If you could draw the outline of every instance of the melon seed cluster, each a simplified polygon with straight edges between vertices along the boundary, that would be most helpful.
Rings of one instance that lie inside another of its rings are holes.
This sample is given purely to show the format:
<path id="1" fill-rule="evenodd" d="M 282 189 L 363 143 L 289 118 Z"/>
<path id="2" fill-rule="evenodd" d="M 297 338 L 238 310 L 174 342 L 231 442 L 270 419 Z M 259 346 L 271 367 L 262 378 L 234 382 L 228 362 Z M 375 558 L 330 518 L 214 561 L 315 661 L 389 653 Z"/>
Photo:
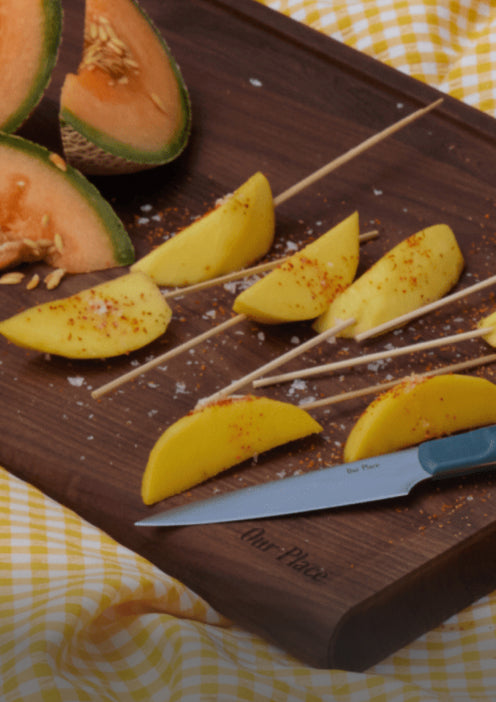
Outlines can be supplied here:
<path id="1" fill-rule="evenodd" d="M 133 74 L 137 75 L 139 71 L 139 63 L 133 58 L 130 48 L 118 36 L 108 18 L 101 14 L 92 18 L 85 27 L 83 56 L 79 69 L 93 70 L 98 67 L 110 76 L 110 84 L 128 84 L 129 76 Z"/>

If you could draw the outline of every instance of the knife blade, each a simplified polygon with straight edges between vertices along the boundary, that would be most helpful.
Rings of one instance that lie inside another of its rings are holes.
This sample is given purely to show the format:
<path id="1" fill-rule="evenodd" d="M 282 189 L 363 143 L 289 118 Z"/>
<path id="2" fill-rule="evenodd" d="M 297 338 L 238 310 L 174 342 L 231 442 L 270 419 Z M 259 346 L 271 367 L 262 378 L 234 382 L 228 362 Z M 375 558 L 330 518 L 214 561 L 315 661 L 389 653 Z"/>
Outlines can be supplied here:
<path id="1" fill-rule="evenodd" d="M 415 447 L 362 460 L 324 468 L 308 473 L 233 491 L 155 514 L 135 522 L 135 526 L 146 527 L 199 525 L 257 519 L 309 512 L 384 500 L 408 495 L 414 486 L 428 479 L 438 479 L 488 469 L 496 462 L 496 424 L 443 438 L 426 441 Z"/>

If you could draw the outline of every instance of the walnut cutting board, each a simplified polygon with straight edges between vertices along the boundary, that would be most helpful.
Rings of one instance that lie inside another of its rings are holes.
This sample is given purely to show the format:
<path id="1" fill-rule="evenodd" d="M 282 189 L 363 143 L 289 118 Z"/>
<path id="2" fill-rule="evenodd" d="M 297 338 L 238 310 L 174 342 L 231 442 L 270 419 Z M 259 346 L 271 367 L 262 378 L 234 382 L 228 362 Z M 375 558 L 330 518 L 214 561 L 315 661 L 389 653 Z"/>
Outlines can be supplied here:
<path id="1" fill-rule="evenodd" d="M 343 442 L 368 399 L 349 401 L 313 413 L 324 428 L 323 434 L 270 452 L 176 498 L 147 509 L 140 501 L 140 482 L 149 451 L 163 430 L 206 396 L 313 334 L 308 323 L 269 328 L 247 322 L 95 402 L 89 391 L 229 317 L 238 286 L 218 288 L 172 301 L 173 319 L 164 337 L 132 356 L 98 362 L 76 362 L 23 350 L 0 340 L 1 440 L 0 463 L 196 590 L 228 617 L 274 641 L 311 665 L 363 670 L 496 586 L 495 477 L 491 474 L 421 487 L 407 499 L 328 512 L 229 525 L 171 529 L 136 529 L 133 522 L 149 513 L 215 494 L 340 462 Z M 276 195 L 350 147 L 439 96 L 437 92 L 249 0 L 141 0 L 144 7 L 162 31 L 180 65 L 191 93 L 194 121 L 189 149 L 174 164 L 141 174 L 93 179 L 124 221 L 140 256 L 258 171 L 266 173 Z M 448 97 L 440 108 L 277 208 L 276 241 L 271 256 L 280 256 L 323 233 L 354 210 L 359 210 L 362 231 L 377 227 L 381 236 L 361 246 L 360 273 L 400 240 L 428 225 L 445 222 L 453 228 L 467 262 L 457 290 L 496 271 L 496 122 Z M 492 351 L 480 340 L 295 384 L 267 388 L 266 395 L 291 402 L 353 389 Z M 469 329 L 496 304 L 492 288 L 359 347 L 351 340 L 321 345 L 285 369 Z M 49 91 L 20 134 L 60 150 L 57 121 L 58 96 L 64 73 L 77 65 L 82 38 L 83 2 L 66 3 L 64 40 L 57 69 Z M 31 304 L 71 293 L 123 272 L 115 271 L 66 278 L 56 291 L 5 286 L 0 290 L 3 318 Z M 474 372 L 495 381 L 496 368 L 487 366 Z"/>

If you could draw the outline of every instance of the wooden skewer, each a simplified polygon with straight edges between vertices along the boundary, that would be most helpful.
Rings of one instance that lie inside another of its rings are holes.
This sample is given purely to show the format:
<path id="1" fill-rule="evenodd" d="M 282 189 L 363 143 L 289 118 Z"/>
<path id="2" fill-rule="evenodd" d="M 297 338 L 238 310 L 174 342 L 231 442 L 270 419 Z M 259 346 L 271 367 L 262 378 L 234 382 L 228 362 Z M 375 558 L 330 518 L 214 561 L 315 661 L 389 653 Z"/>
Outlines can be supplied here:
<path id="1" fill-rule="evenodd" d="M 180 288 L 173 289 L 162 293 L 164 298 L 172 298 L 181 297 L 186 294 L 203 290 L 217 285 L 221 285 L 241 278 L 250 277 L 273 269 L 291 258 L 293 254 L 271 261 L 235 271 L 221 276 Z M 360 235 L 358 240 L 362 243 L 378 236 L 378 230 L 371 230 Z"/>
<path id="2" fill-rule="evenodd" d="M 242 314 L 237 315 L 182 344 L 162 354 L 146 363 L 141 365 L 92 391 L 91 396 L 96 399 L 130 381 L 133 379 L 162 364 L 183 352 L 210 338 L 216 334 L 226 330 L 235 325 L 245 320 L 246 316 Z"/>
<path id="3" fill-rule="evenodd" d="M 355 335 L 355 340 L 360 342 L 389 330 L 393 328 L 401 326 L 407 322 L 461 298 L 490 286 L 496 283 L 496 274 L 486 279 L 452 294 L 418 308 L 408 313 L 404 314 L 364 332 Z"/>
<path id="4" fill-rule="evenodd" d="M 485 327 L 452 335 L 389 350 L 384 350 L 377 352 L 320 365 L 274 376 L 269 376 L 253 381 L 254 387 L 262 387 L 270 385 L 332 372 L 353 366 L 361 365 L 406 354 L 430 349 L 487 335 L 495 328 Z"/>
<path id="5" fill-rule="evenodd" d="M 241 278 L 253 276 L 271 270 L 291 257 L 289 256 L 280 259 L 264 263 L 248 268 L 238 270 L 219 277 L 197 283 L 181 288 L 174 289 L 161 294 L 166 298 L 172 298 L 181 297 L 189 293 L 203 290 L 217 285 L 221 285 Z"/>
<path id="6" fill-rule="evenodd" d="M 434 109 L 444 101 L 442 97 L 430 104 L 416 111 L 394 123 L 383 130 L 373 135 L 322 167 L 284 191 L 274 198 L 273 205 L 276 207 L 338 168 L 378 143 Z M 250 275 L 261 271 L 253 269 L 247 269 L 226 275 L 235 277 L 224 276 L 166 293 L 164 297 L 173 297 L 193 291 L 200 290 L 215 284 L 228 282 L 244 275 Z M 268 270 L 273 265 L 278 265 L 281 261 L 259 265 L 268 267 L 260 270 Z M 367 234 L 364 234 L 362 240 L 366 240 Z"/>
<path id="7" fill-rule="evenodd" d="M 168 361 L 186 351 L 216 335 L 247 319 L 246 315 L 242 314 L 238 314 L 226 321 L 172 349 L 146 363 L 95 389 L 91 394 L 92 398 L 96 399 L 130 381 L 152 369 Z M 205 281 L 205 282 L 186 288 L 182 291 L 173 291 L 170 296 L 183 294 L 187 291 L 192 291 L 192 289 L 199 289 L 214 281 Z M 260 270 L 262 267 L 267 270 L 276 266 L 280 261 L 263 264 L 255 267 Z M 247 275 L 248 270 L 237 272 L 224 277 L 227 278 L 237 274 L 240 277 Z M 363 235 L 363 237 L 371 237 L 375 235 L 376 231 L 371 231 Z"/>
<path id="8" fill-rule="evenodd" d="M 313 409 L 338 403 L 371 394 L 380 393 L 405 381 L 409 376 L 392 381 L 378 384 L 353 391 L 347 392 L 313 401 L 297 405 L 306 410 Z M 492 363 L 496 361 L 496 354 L 492 354 L 467 361 L 441 367 L 437 369 L 419 374 L 412 375 L 411 378 L 421 378 L 457 372 L 471 368 Z"/>
<path id="9" fill-rule="evenodd" d="M 341 321 L 332 328 L 328 329 L 269 362 L 240 378 L 214 394 L 200 401 L 197 406 L 202 406 L 226 397 L 230 395 L 251 383 L 254 379 L 295 358 L 319 343 L 331 337 L 336 335 L 345 328 L 354 323 L 353 319 Z"/>
<path id="10" fill-rule="evenodd" d="M 280 204 L 347 162 L 420 117 L 431 111 L 442 103 L 443 99 L 442 97 L 426 107 L 420 109 L 405 117 L 376 134 L 370 137 L 363 142 L 295 184 L 286 190 L 274 199 L 274 205 L 276 206 Z"/>
<path id="11" fill-rule="evenodd" d="M 416 111 L 376 134 L 316 171 L 292 186 L 274 199 L 274 206 L 277 206 L 332 171 L 400 129 L 434 109 L 442 103 L 442 97 L 429 105 Z M 93 398 L 97 398 L 128 381 L 136 377 L 198 343 L 244 319 L 244 315 L 237 315 L 226 323 L 217 326 L 213 329 L 172 350 L 108 383 L 95 390 L 91 394 Z M 172 292 L 169 296 L 185 294 L 187 287 L 181 290 Z M 246 270 L 239 272 L 243 277 L 247 274 Z M 211 280 L 208 284 L 214 284 Z"/>
<path id="12" fill-rule="evenodd" d="M 274 208 L 292 197 L 330 173 L 394 133 L 436 108 L 444 101 L 442 97 L 427 106 L 421 108 L 368 138 L 358 145 L 352 148 L 292 186 L 274 198 Z M 257 266 L 251 269 L 246 269 L 214 279 L 168 292 L 164 297 L 173 297 L 195 291 L 204 289 L 212 285 L 224 283 L 246 275 L 251 275 L 277 265 L 283 261 L 277 261 L 273 263 L 259 265 L 265 267 L 257 270 Z M 362 240 L 366 240 L 367 232 L 362 236 Z M 376 235 L 374 230 L 370 235 Z"/>

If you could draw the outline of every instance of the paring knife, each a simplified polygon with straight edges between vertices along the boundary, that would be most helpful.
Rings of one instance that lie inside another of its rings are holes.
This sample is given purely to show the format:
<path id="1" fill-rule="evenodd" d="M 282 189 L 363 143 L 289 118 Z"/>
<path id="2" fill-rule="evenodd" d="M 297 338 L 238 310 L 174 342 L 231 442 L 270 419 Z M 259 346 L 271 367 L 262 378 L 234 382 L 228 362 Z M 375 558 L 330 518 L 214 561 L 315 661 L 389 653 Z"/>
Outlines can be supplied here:
<path id="1" fill-rule="evenodd" d="M 234 491 L 156 514 L 136 522 L 136 526 L 181 526 L 238 521 L 287 515 L 377 501 L 407 495 L 415 485 L 425 480 L 449 477 L 487 469 L 496 463 L 496 424 L 444 438 L 427 441 L 413 448 L 345 464 L 312 471 L 308 473 Z"/>

